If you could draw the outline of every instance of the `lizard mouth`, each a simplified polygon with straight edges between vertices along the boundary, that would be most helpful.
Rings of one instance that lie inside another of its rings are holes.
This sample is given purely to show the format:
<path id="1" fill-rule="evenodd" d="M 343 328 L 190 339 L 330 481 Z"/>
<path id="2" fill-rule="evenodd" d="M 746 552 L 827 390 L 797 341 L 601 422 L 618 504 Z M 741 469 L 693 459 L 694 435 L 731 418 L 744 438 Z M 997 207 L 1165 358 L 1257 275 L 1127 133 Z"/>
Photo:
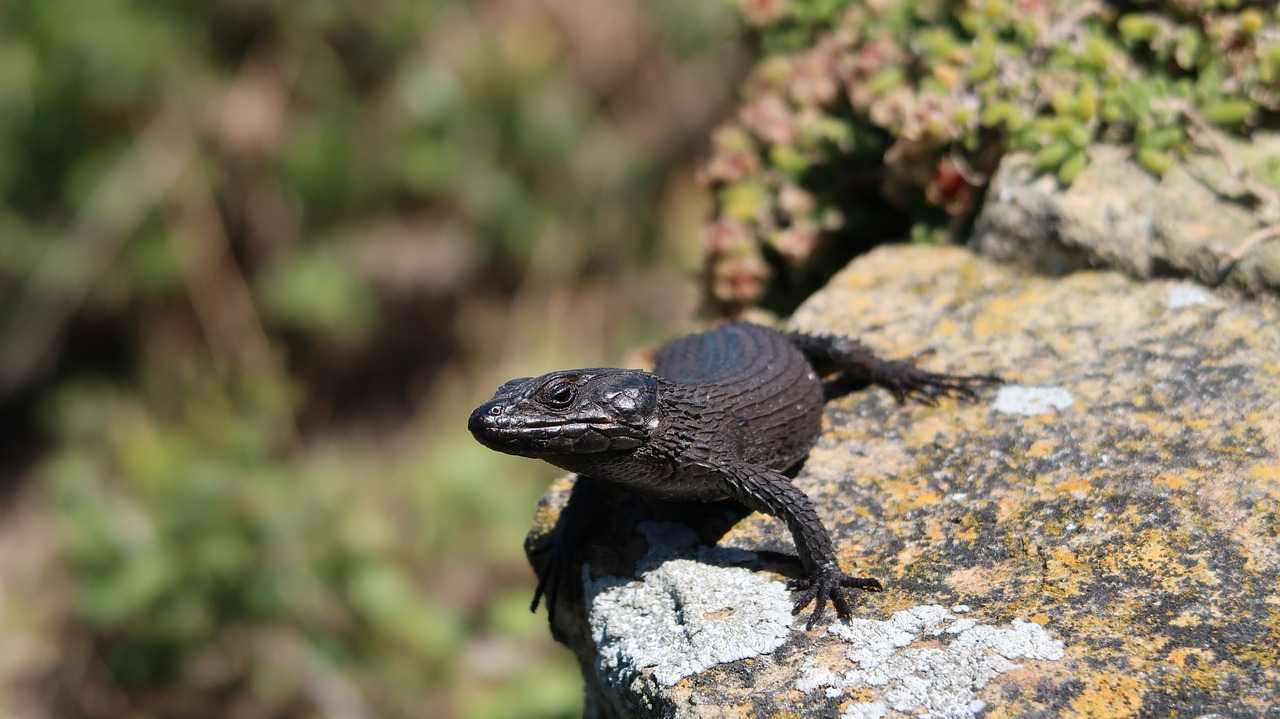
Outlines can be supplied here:
<path id="1" fill-rule="evenodd" d="M 524 456 L 541 456 L 568 453 L 585 453 L 634 448 L 643 442 L 644 434 L 634 428 L 611 423 L 607 424 L 542 417 L 512 417 L 502 412 L 500 405 L 485 404 L 476 409 L 469 418 L 468 427 L 477 441 L 489 448 L 506 453 Z"/>
<path id="2" fill-rule="evenodd" d="M 554 417 L 527 417 L 513 416 L 507 413 L 503 405 L 490 402 L 482 405 L 472 412 L 468 421 L 468 430 L 479 439 L 485 436 L 504 437 L 536 436 L 543 433 L 530 433 L 529 430 L 557 430 L 582 424 Z"/>

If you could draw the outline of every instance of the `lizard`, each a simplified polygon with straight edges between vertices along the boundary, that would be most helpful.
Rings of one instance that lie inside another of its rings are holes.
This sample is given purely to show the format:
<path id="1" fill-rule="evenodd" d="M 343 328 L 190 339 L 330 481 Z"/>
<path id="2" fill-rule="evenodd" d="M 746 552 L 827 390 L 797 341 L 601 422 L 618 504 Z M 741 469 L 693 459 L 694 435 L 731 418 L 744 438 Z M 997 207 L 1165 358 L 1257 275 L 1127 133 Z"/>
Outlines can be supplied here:
<path id="1" fill-rule="evenodd" d="M 540 459 L 579 475 L 557 525 L 550 558 L 540 573 L 531 608 L 534 612 L 544 594 L 553 612 L 556 586 L 580 540 L 584 522 L 598 499 L 597 484 L 629 490 L 664 500 L 706 502 L 729 499 L 785 522 L 792 536 L 805 574 L 789 584 L 795 594 L 794 615 L 814 605 L 805 629 L 813 629 L 830 601 L 839 617 L 852 615 L 846 589 L 881 591 L 878 579 L 847 575 L 839 566 L 833 542 L 809 497 L 788 476 L 805 458 L 819 436 L 824 403 L 872 384 L 886 388 L 901 405 L 911 396 L 931 405 L 944 395 L 974 400 L 979 385 L 1001 381 L 995 375 L 954 375 L 929 372 L 916 366 L 921 354 L 902 360 L 883 360 L 862 342 L 842 336 L 781 332 L 761 325 L 739 322 L 675 339 L 659 351 L 652 372 L 634 369 L 594 368 L 567 370 L 507 381 L 469 416 L 468 429 L 481 444 L 498 452 Z"/>

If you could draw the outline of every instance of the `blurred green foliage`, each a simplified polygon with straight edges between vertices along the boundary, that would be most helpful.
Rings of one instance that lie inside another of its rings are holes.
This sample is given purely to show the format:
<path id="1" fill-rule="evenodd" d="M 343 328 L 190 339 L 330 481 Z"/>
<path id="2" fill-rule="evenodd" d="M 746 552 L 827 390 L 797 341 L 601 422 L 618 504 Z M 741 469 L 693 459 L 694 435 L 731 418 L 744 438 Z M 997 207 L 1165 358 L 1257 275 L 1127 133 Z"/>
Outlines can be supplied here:
<path id="1" fill-rule="evenodd" d="M 104 383 L 75 383 L 62 388 L 51 403 L 47 423 L 59 428 L 61 451 L 47 464 L 46 475 L 58 516 L 66 560 L 76 579 L 75 613 L 95 637 L 113 681 L 127 689 L 179 686 L 212 697 L 249 688 L 260 711 L 287 715 L 305 697 L 320 714 L 333 713 L 324 692 L 311 685 L 341 676 L 357 684 L 376 714 L 418 715 L 418 693 L 477 683 L 461 660 L 470 632 L 491 632 L 529 643 L 528 587 L 501 589 L 479 610 L 448 600 L 449 588 L 423 593 L 440 572 L 475 555 L 465 544 L 488 540 L 488 561 L 515 566 L 530 509 L 544 485 L 490 462 L 459 463 L 430 450 L 384 461 L 339 444 L 295 459 L 280 450 L 290 442 L 287 424 L 297 392 L 274 379 L 202 373 L 180 380 L 148 378 L 143 386 L 125 389 Z M 463 710 L 477 716 L 514 716 L 492 701 L 495 693 L 515 705 L 540 707 L 532 716 L 571 715 L 581 692 L 572 663 L 558 656 L 550 665 L 541 660 L 513 674 L 511 682 L 463 697 Z M 425 703 L 435 713 L 449 710 L 440 698 Z M 542 687 L 542 694 L 516 700 L 530 686 Z"/>
<path id="2" fill-rule="evenodd" d="M 554 309 L 630 306 L 609 294 L 620 281 L 663 259 L 689 256 L 686 237 L 699 212 L 680 176 L 734 86 L 736 21 L 727 6 L 662 0 L 610 3 L 431 0 L 228 0 L 179 4 L 158 0 L 15 0 L 0 7 L 0 414 L 42 441 L 39 471 L 59 532 L 73 598 L 63 654 L 85 645 L 96 659 L 50 705 L 72 703 L 78 716 L 221 716 L 233 705 L 254 716 L 344 715 L 506 717 L 570 716 L 580 709 L 581 687 L 572 657 L 549 644 L 543 618 L 527 614 L 531 575 L 520 551 L 547 470 L 486 451 L 467 437 L 462 419 L 514 367 L 598 357 L 608 339 Z M 667 305 L 657 304 L 604 324 L 633 342 L 641 330 L 673 324 Z M 531 312 L 541 322 L 567 324 L 532 343 Z"/>
<path id="3" fill-rule="evenodd" d="M 1006 151 L 1030 152 L 1035 167 L 1068 185 L 1087 165 L 1090 144 L 1112 141 L 1132 148 L 1135 160 L 1153 174 L 1163 174 L 1196 146 L 1196 130 L 1245 133 L 1274 120 L 1280 108 L 1280 11 L 1272 0 L 737 0 L 744 17 L 757 29 L 761 50 L 736 119 L 718 130 L 715 154 L 704 170 L 704 181 L 717 192 L 719 209 L 706 234 L 711 263 L 708 274 L 711 295 L 730 312 L 760 301 L 798 273 L 836 266 L 820 253 L 823 235 L 860 246 L 904 235 L 923 243 L 960 236 L 981 201 L 986 182 Z"/>

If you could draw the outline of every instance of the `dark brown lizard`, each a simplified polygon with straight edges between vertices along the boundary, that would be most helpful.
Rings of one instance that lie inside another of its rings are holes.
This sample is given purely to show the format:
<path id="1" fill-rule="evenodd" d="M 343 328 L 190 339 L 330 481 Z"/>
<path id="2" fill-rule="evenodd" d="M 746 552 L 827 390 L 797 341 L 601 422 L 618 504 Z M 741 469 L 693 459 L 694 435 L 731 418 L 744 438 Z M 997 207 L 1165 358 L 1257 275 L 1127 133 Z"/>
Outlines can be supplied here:
<path id="1" fill-rule="evenodd" d="M 577 369 L 509 381 L 471 414 L 468 427 L 481 444 L 504 453 L 541 459 L 580 476 L 557 527 L 551 558 L 540 577 L 532 608 L 546 592 L 550 596 L 579 540 L 584 515 L 591 515 L 593 483 L 605 483 L 665 499 L 685 501 L 713 501 L 727 498 L 785 521 L 793 537 L 806 576 L 791 583 L 796 594 L 795 614 L 814 603 L 807 629 L 822 618 L 828 599 L 842 618 L 851 615 L 844 588 L 881 590 L 879 580 L 849 575 L 840 569 L 831 539 L 809 498 L 783 473 L 803 460 L 819 435 L 824 402 L 873 383 L 887 389 L 900 403 L 912 395 L 929 404 L 946 395 L 973 398 L 979 384 L 999 381 L 997 377 L 936 374 L 915 367 L 914 358 L 902 362 L 880 359 L 862 343 L 844 337 L 783 333 L 758 325 L 739 323 L 679 338 L 660 350 L 653 372 L 608 368 Z"/>

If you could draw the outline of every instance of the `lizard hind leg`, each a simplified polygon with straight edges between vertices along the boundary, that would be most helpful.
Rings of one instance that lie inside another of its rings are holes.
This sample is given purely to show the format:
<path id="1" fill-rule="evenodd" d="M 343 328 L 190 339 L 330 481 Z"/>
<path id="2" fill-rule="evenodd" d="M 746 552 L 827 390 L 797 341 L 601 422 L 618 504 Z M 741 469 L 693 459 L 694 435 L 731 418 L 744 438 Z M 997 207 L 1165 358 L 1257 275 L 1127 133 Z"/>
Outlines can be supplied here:
<path id="1" fill-rule="evenodd" d="M 890 360 L 879 357 L 869 347 L 854 339 L 839 336 L 790 333 L 788 337 L 805 356 L 823 380 L 824 397 L 829 401 L 870 385 L 878 385 L 889 391 L 899 403 L 904 403 L 908 397 L 913 397 L 926 404 L 936 404 L 940 398 L 949 396 L 973 400 L 982 385 L 1002 383 L 1002 379 L 995 375 L 957 375 L 931 372 L 917 367 L 916 362 L 934 352 L 926 350 L 903 360 Z"/>

